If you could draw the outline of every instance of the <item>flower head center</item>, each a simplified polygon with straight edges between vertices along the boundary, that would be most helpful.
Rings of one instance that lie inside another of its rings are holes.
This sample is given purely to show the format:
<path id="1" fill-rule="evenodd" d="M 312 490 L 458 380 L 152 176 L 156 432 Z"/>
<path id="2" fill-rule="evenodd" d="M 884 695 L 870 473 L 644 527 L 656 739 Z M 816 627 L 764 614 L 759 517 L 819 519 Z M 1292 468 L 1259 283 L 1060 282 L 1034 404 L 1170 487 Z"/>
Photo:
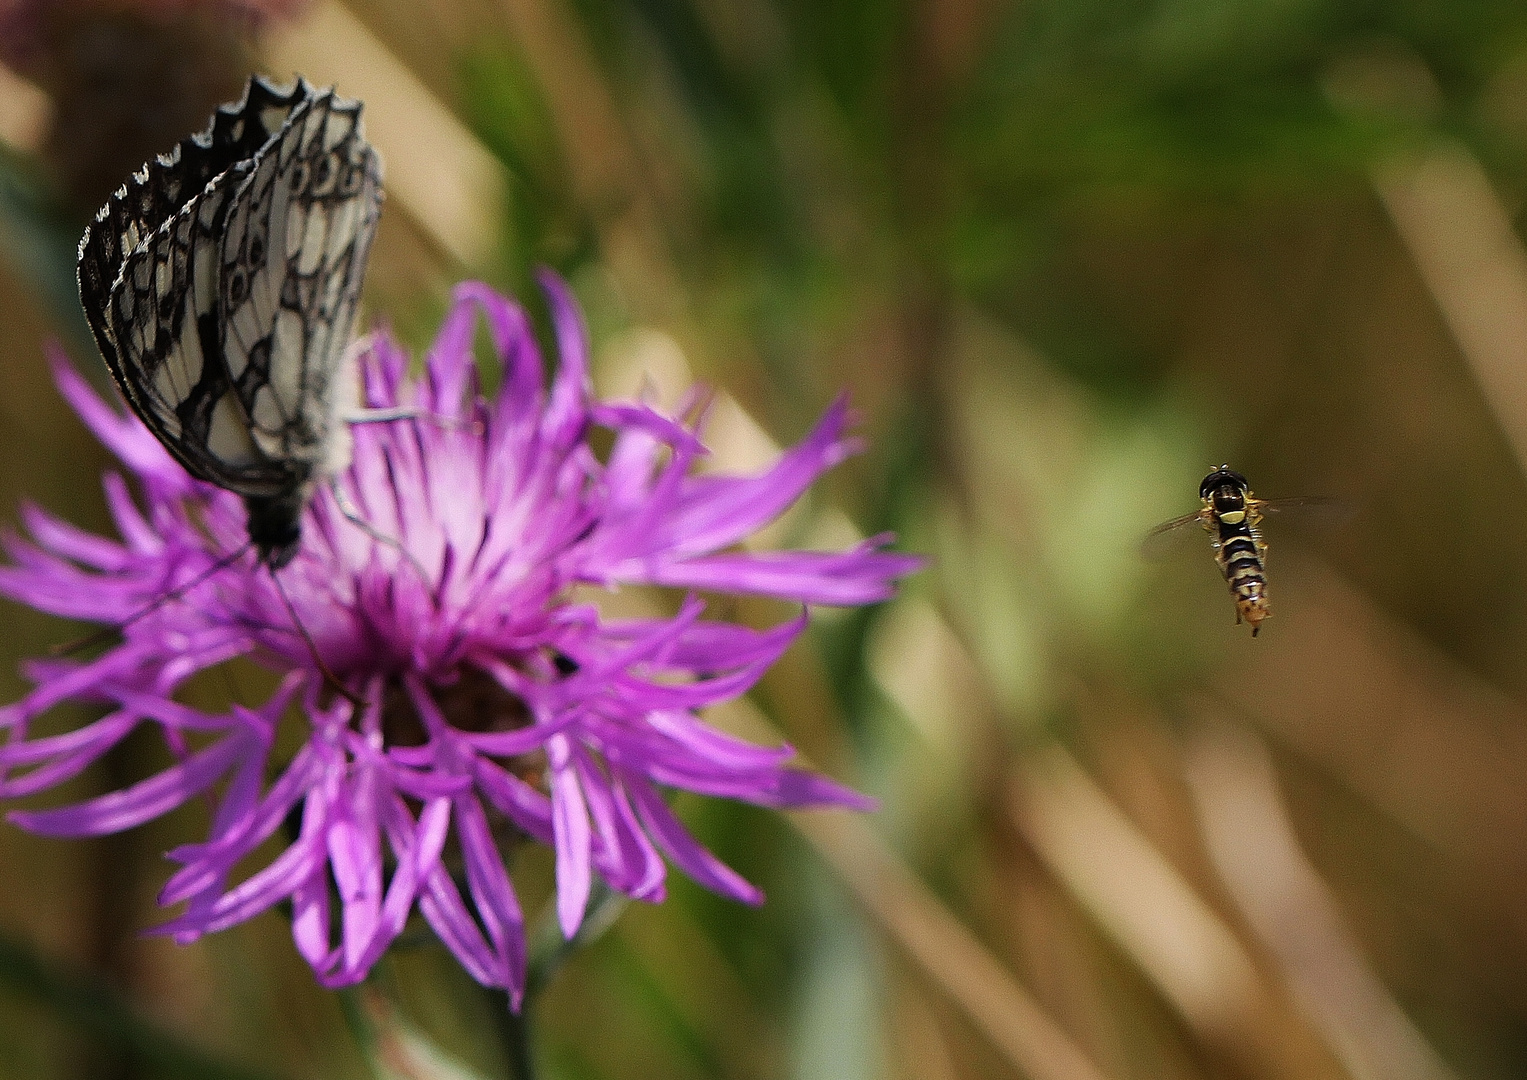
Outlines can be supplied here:
<path id="1" fill-rule="evenodd" d="M 486 673 L 474 667 L 463 667 L 452 684 L 431 687 L 431 695 L 444 719 L 455 730 L 472 733 L 495 733 L 515 730 L 531 725 L 532 717 L 524 702 Z M 400 683 L 390 682 L 385 693 L 381 720 L 384 746 L 419 746 L 429 742 L 429 736 L 409 695 Z"/>

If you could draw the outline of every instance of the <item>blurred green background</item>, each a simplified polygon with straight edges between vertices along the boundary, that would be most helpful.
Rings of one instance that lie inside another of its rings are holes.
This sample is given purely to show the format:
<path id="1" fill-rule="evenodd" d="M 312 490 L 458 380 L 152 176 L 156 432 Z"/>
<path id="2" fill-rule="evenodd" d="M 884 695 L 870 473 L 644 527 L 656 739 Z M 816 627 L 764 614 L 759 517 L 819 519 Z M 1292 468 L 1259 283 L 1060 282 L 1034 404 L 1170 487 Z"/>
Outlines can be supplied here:
<path id="1" fill-rule="evenodd" d="M 851 392 L 870 450 L 833 473 L 767 540 L 834 547 L 888 528 L 933 565 L 878 611 L 827 613 L 749 700 L 713 720 L 759 739 L 786 737 L 818 766 L 882 799 L 876 816 L 771 813 L 685 797 L 678 806 L 697 833 L 770 896 L 754 911 L 675 879 L 662 907 L 629 906 L 535 1001 L 536 1053 L 547 1078 L 1326 1078 L 1430 1080 L 1527 1076 L 1527 484 L 1527 263 L 1520 222 L 1527 185 L 1527 8 L 1515 2 L 1279 0 L 0 0 L 0 517 L 30 500 L 104 530 L 99 474 L 109 463 L 51 389 L 42 348 L 53 337 L 100 377 L 73 292 L 73 248 L 91 212 L 129 171 L 236 97 L 249 70 L 304 75 L 366 100 L 368 129 L 388 163 L 389 198 L 368 281 L 368 315 L 421 349 L 457 280 L 473 276 L 522 293 L 540 263 L 566 274 L 588 310 L 604 392 L 676 394 L 694 377 L 720 389 L 710 436 L 718 468 L 753 468 L 802 435 L 841 388 Z M 341 997 L 316 989 L 277 912 L 189 948 L 147 937 L 168 849 L 206 826 L 191 809 L 119 838 L 70 844 L 0 830 L 0 1077 L 487 1077 L 507 1075 L 494 1004 L 427 941 L 396 950 L 366 987 Z M 1197 529 L 1161 564 L 1141 560 L 1138 541 L 1155 522 L 1194 510 L 1201 476 L 1228 460 L 1263 498 L 1334 494 L 1352 511 L 1336 523 L 1269 520 L 1272 619 L 1252 641 Z M 16 663 L 76 631 L 8 604 L 0 637 L 0 697 L 20 695 Z M 145 737 L 72 786 L 74 798 L 138 777 L 161 750 Z M 515 869 L 530 898 L 545 897 L 547 864 L 537 855 Z M 777 606 L 740 604 L 737 618 L 778 620 Z"/>

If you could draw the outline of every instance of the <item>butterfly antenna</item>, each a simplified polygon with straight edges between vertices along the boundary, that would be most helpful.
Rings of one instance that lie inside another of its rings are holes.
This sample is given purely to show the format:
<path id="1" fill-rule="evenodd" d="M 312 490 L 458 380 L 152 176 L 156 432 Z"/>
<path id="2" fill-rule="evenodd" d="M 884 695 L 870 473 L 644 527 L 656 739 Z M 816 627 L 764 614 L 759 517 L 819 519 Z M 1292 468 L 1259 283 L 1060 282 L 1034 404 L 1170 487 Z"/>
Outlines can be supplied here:
<path id="1" fill-rule="evenodd" d="M 168 603 L 182 598 L 189 592 L 237 561 L 250 550 L 251 544 L 247 542 L 236 550 L 220 558 L 208 568 L 174 589 L 162 594 L 126 619 L 104 627 L 72 642 L 53 647 L 47 651 L 49 655 L 55 657 L 69 656 L 107 641 Z"/>
<path id="2" fill-rule="evenodd" d="M 317 669 L 332 689 L 358 708 L 363 707 L 365 702 L 344 686 L 322 658 L 313 639 L 298 615 L 276 571 L 271 569 L 271 578 L 298 634 L 304 642 Z"/>

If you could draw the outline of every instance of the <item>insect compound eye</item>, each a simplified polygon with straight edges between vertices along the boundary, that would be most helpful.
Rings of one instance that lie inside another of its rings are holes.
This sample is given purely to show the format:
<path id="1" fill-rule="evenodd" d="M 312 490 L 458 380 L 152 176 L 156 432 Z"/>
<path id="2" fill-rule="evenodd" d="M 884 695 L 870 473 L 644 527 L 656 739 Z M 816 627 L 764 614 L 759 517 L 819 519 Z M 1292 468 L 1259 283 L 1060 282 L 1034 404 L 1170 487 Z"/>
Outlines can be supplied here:
<path id="1" fill-rule="evenodd" d="M 1219 489 L 1227 487 L 1236 489 L 1243 494 L 1249 487 L 1248 483 L 1242 475 L 1226 466 L 1221 466 L 1204 478 L 1200 490 L 1200 498 L 1207 499 Z"/>

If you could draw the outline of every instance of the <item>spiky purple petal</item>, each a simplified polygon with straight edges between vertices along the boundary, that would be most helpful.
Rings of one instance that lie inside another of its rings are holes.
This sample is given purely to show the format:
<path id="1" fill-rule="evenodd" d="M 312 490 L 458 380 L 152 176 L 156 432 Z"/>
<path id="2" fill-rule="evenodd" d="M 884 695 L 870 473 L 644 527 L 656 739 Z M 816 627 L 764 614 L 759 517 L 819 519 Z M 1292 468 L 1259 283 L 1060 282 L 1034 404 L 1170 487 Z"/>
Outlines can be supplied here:
<path id="1" fill-rule="evenodd" d="M 353 463 L 335 482 L 370 528 L 349 521 L 331 492 L 320 488 L 303 519 L 303 548 L 277 581 L 251 557 L 215 567 L 246 540 L 241 500 L 188 477 L 139 422 L 102 402 L 57 351 L 50 354 L 61 393 L 140 483 L 139 497 L 118 474 L 105 476 L 106 500 L 121 540 L 93 536 L 33 506 L 21 512 L 27 538 L 6 535 L 0 594 L 42 610 L 122 627 L 122 641 L 94 661 L 37 660 L 24 667 L 35 689 L 0 713 L 12 739 L 0 751 L 0 796 L 34 795 L 82 772 L 140 725 L 154 725 L 174 760 L 143 781 L 69 806 L 11 811 L 11 821 L 52 836 L 91 836 L 135 826 L 203 794 L 215 809 L 206 839 L 168 852 L 177 865 L 159 900 L 184 909 L 156 931 L 184 943 L 290 901 L 294 944 L 325 986 L 359 981 L 418 912 L 473 977 L 521 997 L 526 967 L 523 915 L 504 858 L 515 836 L 554 847 L 558 921 L 569 938 L 580 929 L 596 873 L 611 888 L 649 902 L 664 897 L 668 861 L 715 892 L 757 904 L 763 895 L 692 839 L 659 790 L 679 789 L 773 806 L 874 806 L 864 795 L 788 765 L 791 747 L 756 747 L 709 728 L 695 711 L 745 694 L 806 628 L 806 612 L 764 631 L 711 619 L 693 594 L 670 617 L 608 619 L 575 588 L 650 585 L 780 597 L 801 605 L 881 601 L 920 560 L 886 552 L 887 536 L 843 552 L 739 552 L 737 545 L 788 508 L 820 474 L 857 450 L 846 401 L 838 400 L 802 442 L 757 476 L 699 475 L 701 395 L 670 417 L 648 403 L 593 400 L 586 331 L 567 286 L 543 274 L 560 364 L 549 384 L 530 322 L 519 305 L 475 282 L 461 285 L 418 381 L 407 378 L 408 357 L 384 334 L 358 350 L 361 397 L 371 408 L 417 407 L 421 419 L 355 426 Z M 244 654 L 285 674 L 278 691 L 260 707 L 211 715 L 173 700 L 177 687 L 199 671 Z M 70 701 L 105 707 L 101 717 L 63 734 L 31 737 L 32 719 Z M 500 396 L 482 397 L 472 349 L 480 317 L 504 366 Z M 288 762 L 272 761 L 276 727 L 292 705 L 306 717 L 306 740 Z M 240 881 L 240 866 L 285 828 L 285 850 Z M 613 434 L 603 462 L 586 439 L 595 426 Z"/>

